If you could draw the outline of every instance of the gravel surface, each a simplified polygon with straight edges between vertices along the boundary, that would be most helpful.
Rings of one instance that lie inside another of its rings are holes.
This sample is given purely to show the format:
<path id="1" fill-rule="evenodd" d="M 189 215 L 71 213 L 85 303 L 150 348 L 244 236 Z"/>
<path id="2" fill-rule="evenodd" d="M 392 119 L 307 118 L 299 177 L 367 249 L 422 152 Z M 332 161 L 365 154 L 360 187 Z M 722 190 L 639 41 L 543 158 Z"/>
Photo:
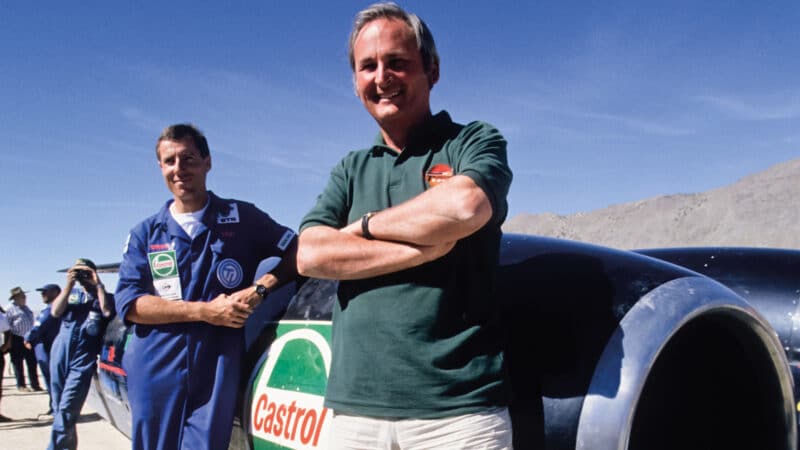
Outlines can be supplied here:
<path id="1" fill-rule="evenodd" d="M 52 417 L 43 415 L 48 409 L 48 394 L 44 392 L 22 392 L 17 390 L 15 381 L 8 356 L 4 356 L 6 360 L 6 369 L 2 375 L 3 394 L 0 403 L 0 414 L 15 420 L 11 422 L 0 422 L 0 449 L 27 450 L 45 450 L 49 445 Z M 87 403 L 82 410 L 77 426 L 79 450 L 104 450 L 131 449 L 130 440 L 101 418 Z M 45 382 L 41 381 L 43 387 Z"/>

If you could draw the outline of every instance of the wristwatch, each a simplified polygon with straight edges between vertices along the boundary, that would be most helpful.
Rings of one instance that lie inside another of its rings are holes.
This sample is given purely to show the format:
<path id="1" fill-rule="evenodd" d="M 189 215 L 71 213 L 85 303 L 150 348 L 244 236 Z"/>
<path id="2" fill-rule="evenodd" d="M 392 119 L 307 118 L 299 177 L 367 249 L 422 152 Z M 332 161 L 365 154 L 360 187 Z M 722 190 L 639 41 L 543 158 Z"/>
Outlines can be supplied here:
<path id="1" fill-rule="evenodd" d="M 260 296 L 262 300 L 268 295 L 269 291 L 269 289 L 264 286 L 260 284 L 256 283 L 254 286 L 256 290 L 256 293 Z"/>
<path id="2" fill-rule="evenodd" d="M 375 240 L 374 236 L 370 233 L 369 226 L 369 222 L 370 218 L 376 214 L 376 211 L 368 212 L 362 216 L 361 224 L 362 234 L 363 237 L 368 240 Z"/>

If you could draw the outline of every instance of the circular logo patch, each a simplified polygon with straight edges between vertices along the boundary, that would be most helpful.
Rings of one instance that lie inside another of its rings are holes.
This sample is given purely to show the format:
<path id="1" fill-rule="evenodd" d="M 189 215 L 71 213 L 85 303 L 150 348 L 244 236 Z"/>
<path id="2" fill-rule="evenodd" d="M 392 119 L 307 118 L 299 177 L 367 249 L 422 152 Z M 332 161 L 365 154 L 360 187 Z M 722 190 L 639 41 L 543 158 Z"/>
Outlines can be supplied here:
<path id="1" fill-rule="evenodd" d="M 447 164 L 440 163 L 442 164 L 437 164 L 430 168 L 425 174 L 425 180 L 427 184 L 431 187 L 435 186 L 445 181 L 453 176 L 453 171 L 452 167 Z"/>
<path id="2" fill-rule="evenodd" d="M 170 253 L 162 253 L 156 254 L 152 257 L 151 266 L 154 273 L 157 277 L 161 277 L 174 276 L 177 272 L 175 259 Z"/>
<path id="3" fill-rule="evenodd" d="M 229 258 L 220 262 L 217 267 L 216 274 L 218 279 L 223 286 L 230 289 L 238 286 L 241 282 L 243 278 L 243 272 L 242 268 L 238 262 L 231 258 Z"/>

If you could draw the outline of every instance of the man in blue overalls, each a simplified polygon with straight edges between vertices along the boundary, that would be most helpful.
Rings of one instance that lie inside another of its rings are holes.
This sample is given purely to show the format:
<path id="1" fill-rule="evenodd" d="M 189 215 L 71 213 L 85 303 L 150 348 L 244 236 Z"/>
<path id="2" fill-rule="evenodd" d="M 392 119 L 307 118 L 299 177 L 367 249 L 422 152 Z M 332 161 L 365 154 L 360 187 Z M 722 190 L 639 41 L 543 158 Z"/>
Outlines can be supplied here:
<path id="1" fill-rule="evenodd" d="M 47 284 L 42 287 L 35 289 L 41 293 L 43 303 L 46 305 L 41 311 L 34 322 L 34 327 L 25 335 L 25 346 L 28 348 L 33 348 L 40 370 L 45 380 L 45 385 L 50 396 L 49 409 L 45 414 L 49 415 L 53 413 L 52 404 L 50 366 L 50 353 L 53 342 L 60 329 L 60 319 L 53 317 L 51 313 L 51 304 L 61 291 L 60 287 L 56 284 Z"/>
<path id="2" fill-rule="evenodd" d="M 51 348 L 51 364 L 50 368 L 52 405 L 54 418 L 49 449 L 77 449 L 76 423 L 88 393 L 93 375 L 96 371 L 97 356 L 101 348 L 105 327 L 114 315 L 114 305 L 113 296 L 107 293 L 97 274 L 95 264 L 89 259 L 79 258 L 67 274 L 66 288 L 54 299 L 50 313 L 57 318 L 61 318 L 61 326 Z"/>
<path id="3" fill-rule="evenodd" d="M 251 203 L 220 198 L 206 189 L 206 177 L 212 165 L 207 139 L 194 126 L 181 124 L 167 127 L 156 142 L 156 156 L 167 185 L 173 196 L 158 212 L 133 228 L 125 245 L 116 294 L 117 310 L 127 323 L 134 323 L 122 363 L 127 374 L 129 402 L 131 407 L 133 449 L 227 449 L 230 439 L 244 348 L 243 325 L 255 306 L 275 287 L 295 278 L 295 232 L 274 221 Z M 276 268 L 251 284 L 260 261 L 274 255 L 283 259 Z"/>

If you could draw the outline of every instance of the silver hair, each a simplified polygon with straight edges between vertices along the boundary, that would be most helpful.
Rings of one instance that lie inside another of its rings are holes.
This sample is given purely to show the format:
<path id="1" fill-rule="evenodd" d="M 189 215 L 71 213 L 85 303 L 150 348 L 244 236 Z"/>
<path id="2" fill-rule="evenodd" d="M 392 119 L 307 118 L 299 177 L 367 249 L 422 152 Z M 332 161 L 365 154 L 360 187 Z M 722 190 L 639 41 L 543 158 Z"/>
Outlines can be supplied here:
<path id="1" fill-rule="evenodd" d="M 381 18 L 398 19 L 404 21 L 413 30 L 422 60 L 424 70 L 428 72 L 439 65 L 439 57 L 431 31 L 428 27 L 417 15 L 407 12 L 395 3 L 391 2 L 376 3 L 359 12 L 355 18 L 349 40 L 348 56 L 351 70 L 355 71 L 354 46 L 359 33 L 369 22 Z"/>

